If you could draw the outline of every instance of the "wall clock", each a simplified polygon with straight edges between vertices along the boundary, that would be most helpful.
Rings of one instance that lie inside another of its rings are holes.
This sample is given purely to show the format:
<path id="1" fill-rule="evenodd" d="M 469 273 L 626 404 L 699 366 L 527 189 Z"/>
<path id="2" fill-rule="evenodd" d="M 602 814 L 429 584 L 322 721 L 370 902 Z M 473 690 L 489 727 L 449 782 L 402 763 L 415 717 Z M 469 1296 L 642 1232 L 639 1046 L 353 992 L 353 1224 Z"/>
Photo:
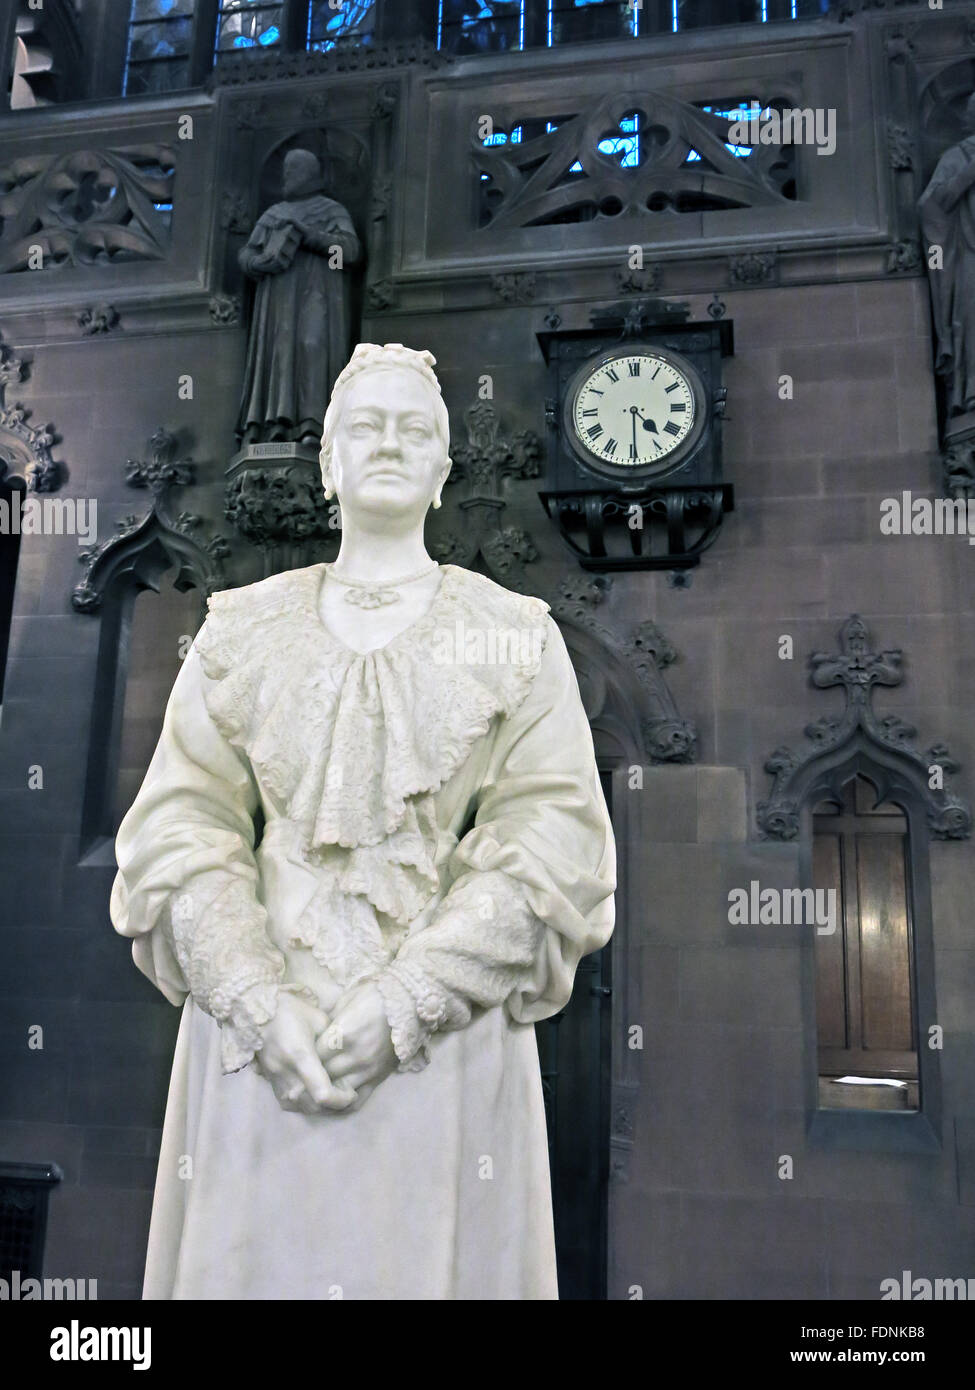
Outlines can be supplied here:
<path id="1" fill-rule="evenodd" d="M 721 428 L 726 392 L 722 384 L 722 359 L 733 352 L 732 323 L 724 318 L 691 322 L 688 303 L 663 300 L 619 303 L 591 311 L 589 327 L 563 328 L 559 322 L 537 336 L 549 371 L 544 415 L 548 426 L 547 488 L 539 494 L 543 506 L 583 568 L 598 571 L 691 568 L 717 537 L 723 516 L 733 508 L 733 490 L 722 474 Z"/>
<path id="2" fill-rule="evenodd" d="M 569 382 L 564 399 L 563 435 L 582 466 L 600 477 L 626 482 L 645 482 L 670 471 L 696 447 L 708 420 L 709 402 L 701 377 L 688 359 L 672 350 L 643 344 L 630 344 L 607 351 L 584 363 Z"/>

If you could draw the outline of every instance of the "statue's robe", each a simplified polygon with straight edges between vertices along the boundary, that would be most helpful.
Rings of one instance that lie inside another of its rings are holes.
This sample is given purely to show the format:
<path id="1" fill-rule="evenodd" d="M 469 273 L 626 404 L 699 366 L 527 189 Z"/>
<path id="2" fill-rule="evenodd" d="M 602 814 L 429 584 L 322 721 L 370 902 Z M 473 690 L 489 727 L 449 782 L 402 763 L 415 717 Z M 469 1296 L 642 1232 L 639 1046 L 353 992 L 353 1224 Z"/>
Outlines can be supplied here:
<path id="1" fill-rule="evenodd" d="M 936 371 L 947 378 L 949 414 L 956 414 L 975 410 L 975 135 L 950 148 L 941 158 L 918 204 L 926 258 L 932 247 L 942 247 L 943 265 L 928 272 L 937 342 Z"/>
<path id="2" fill-rule="evenodd" d="M 275 204 L 261 216 L 239 258 L 244 271 L 257 279 L 237 431 L 246 436 L 248 431 L 263 437 L 298 438 L 306 432 L 320 436 L 324 415 L 335 379 L 349 358 L 351 329 L 348 268 L 358 263 L 363 253 L 349 213 L 340 203 L 321 194 Z M 292 257 L 287 270 L 265 274 L 262 257 L 281 249 Z M 342 267 L 330 266 L 330 248 L 340 247 Z"/>
<path id="3" fill-rule="evenodd" d="M 449 564 L 427 615 L 374 653 L 356 655 L 325 628 L 318 606 L 327 566 L 315 565 L 217 595 L 174 686 L 159 743 L 141 790 L 119 829 L 111 913 L 116 930 L 132 939 L 135 962 L 173 1003 L 183 1006 L 157 1178 L 145 1283 L 148 1298 L 551 1299 L 557 1292 L 547 1136 L 534 1025 L 566 1005 L 580 956 L 603 946 L 612 931 L 616 852 L 586 716 L 563 638 L 544 604 Z M 308 995 L 328 1014 L 345 988 L 361 980 L 376 981 L 400 1065 L 351 1111 L 308 1115 L 282 1110 L 260 1068 L 261 1037 L 282 990 Z M 260 807 L 266 822 L 256 850 L 254 815 Z"/>

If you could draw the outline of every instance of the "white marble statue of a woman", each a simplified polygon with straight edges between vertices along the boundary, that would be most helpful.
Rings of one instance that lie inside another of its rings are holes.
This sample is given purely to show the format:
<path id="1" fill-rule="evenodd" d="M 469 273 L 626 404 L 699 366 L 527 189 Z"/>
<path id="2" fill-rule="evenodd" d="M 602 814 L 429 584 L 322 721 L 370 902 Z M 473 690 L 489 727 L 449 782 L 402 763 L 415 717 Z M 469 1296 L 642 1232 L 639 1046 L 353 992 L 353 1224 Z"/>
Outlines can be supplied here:
<path id="1" fill-rule="evenodd" d="M 448 420 L 430 354 L 395 345 L 360 345 L 337 381 L 323 426 L 324 487 L 341 501 L 342 543 L 337 559 L 218 594 L 175 683 L 154 760 L 118 835 L 112 923 L 133 941 L 135 963 L 182 1012 L 152 1211 L 144 1297 L 156 1299 L 555 1299 L 557 1291 L 546 1129 L 534 1024 L 566 1005 L 580 956 L 603 946 L 612 932 L 616 853 L 585 714 L 564 642 L 545 605 L 458 567 L 434 564 L 423 545 L 424 518 L 449 473 Z M 266 826 L 255 848 L 258 808 Z"/>

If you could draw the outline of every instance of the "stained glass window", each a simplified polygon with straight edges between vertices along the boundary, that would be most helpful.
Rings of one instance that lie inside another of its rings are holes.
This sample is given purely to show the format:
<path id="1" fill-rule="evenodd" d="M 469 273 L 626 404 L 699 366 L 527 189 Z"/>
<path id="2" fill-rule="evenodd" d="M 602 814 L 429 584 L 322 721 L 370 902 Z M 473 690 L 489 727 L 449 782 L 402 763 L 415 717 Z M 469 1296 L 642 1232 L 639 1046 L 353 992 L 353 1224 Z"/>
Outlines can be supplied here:
<path id="1" fill-rule="evenodd" d="M 330 49 L 340 42 L 361 43 L 370 43 L 375 26 L 377 4 L 372 0 L 343 0 L 341 7 L 337 9 L 324 0 L 312 0 L 308 12 L 307 48 L 320 51 Z"/>
<path id="2" fill-rule="evenodd" d="M 449 51 L 466 54 L 489 53 L 536 46 L 555 47 L 573 43 L 634 38 L 660 32 L 731 25 L 765 23 L 815 18 L 829 12 L 831 0 L 518 0 L 438 0 L 437 45 Z"/>
<path id="3" fill-rule="evenodd" d="M 234 0 L 219 6 L 216 39 L 216 52 L 275 47 L 280 45 L 284 15 L 284 3 L 269 3 L 265 0 Z"/>
<path id="4" fill-rule="evenodd" d="M 459 54 L 471 54 L 517 50 L 525 46 L 526 0 L 439 0 L 438 19 L 438 47 Z"/>
<path id="5" fill-rule="evenodd" d="M 171 91 L 187 87 L 190 82 L 189 55 L 192 35 L 195 0 L 132 0 L 130 16 L 124 85 L 124 95 Z"/>
<path id="6" fill-rule="evenodd" d="M 626 37 L 639 33 L 639 21 L 641 6 L 628 6 L 619 0 L 547 0 L 547 42 L 549 46 L 578 42 Z"/>
<path id="7" fill-rule="evenodd" d="M 757 99 L 744 98 L 736 103 L 719 105 L 705 104 L 700 105 L 700 110 L 725 118 L 730 122 L 745 121 L 755 117 L 769 114 L 769 108 L 763 108 Z M 739 145 L 726 142 L 726 148 L 734 157 L 744 158 L 752 155 L 752 147 L 748 145 Z M 686 164 L 702 161 L 700 153 L 692 149 L 685 160 Z"/>

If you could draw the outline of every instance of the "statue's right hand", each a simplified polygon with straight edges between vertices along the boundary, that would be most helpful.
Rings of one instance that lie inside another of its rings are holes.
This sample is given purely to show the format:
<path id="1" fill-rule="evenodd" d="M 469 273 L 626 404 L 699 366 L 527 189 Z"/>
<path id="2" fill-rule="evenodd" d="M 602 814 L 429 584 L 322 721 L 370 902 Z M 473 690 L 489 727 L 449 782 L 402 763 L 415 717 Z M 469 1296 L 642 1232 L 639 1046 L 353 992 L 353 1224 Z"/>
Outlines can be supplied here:
<path id="1" fill-rule="evenodd" d="M 354 1104 L 357 1098 L 354 1090 L 334 1084 L 316 1052 L 316 1036 L 329 1025 L 327 1016 L 314 1005 L 290 993 L 279 993 L 276 1015 L 265 1028 L 263 1045 L 258 1056 L 260 1070 L 269 1081 L 281 1108 L 311 1115 L 326 1110 L 345 1110 Z"/>

